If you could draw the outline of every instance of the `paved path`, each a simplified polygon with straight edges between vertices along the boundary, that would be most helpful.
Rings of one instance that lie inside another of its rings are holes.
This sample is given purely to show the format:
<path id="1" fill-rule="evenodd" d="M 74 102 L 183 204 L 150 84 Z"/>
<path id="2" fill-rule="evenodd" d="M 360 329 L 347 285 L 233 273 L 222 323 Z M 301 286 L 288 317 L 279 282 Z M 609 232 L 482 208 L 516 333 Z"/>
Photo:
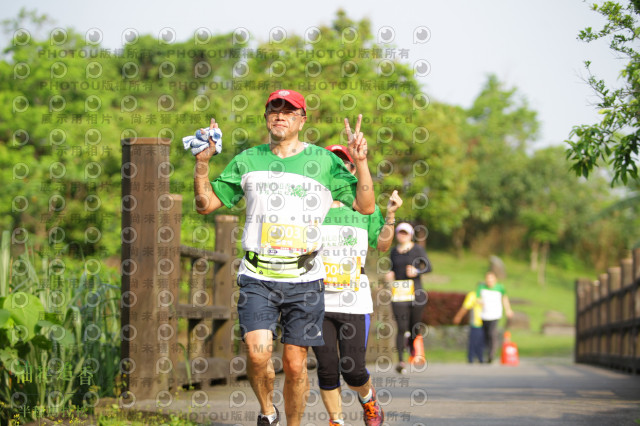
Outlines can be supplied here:
<path id="1" fill-rule="evenodd" d="M 572 364 L 570 360 L 560 359 L 523 360 L 517 368 L 498 365 L 430 364 L 422 371 L 414 371 L 403 377 L 382 367 L 368 366 L 374 377 L 379 397 L 385 411 L 388 425 L 436 426 L 445 425 L 467 426 L 528 425 L 637 425 L 636 419 L 640 420 L 640 376 L 633 376 L 595 367 Z M 183 393 L 163 410 L 182 409 L 204 423 L 218 426 L 255 425 L 258 405 L 247 381 L 240 381 L 231 385 L 200 393 Z M 317 390 L 315 372 L 312 372 L 311 394 L 302 426 L 328 425 L 327 416 Z M 343 389 L 344 407 L 347 425 L 362 425 L 362 411 L 353 392 Z M 276 392 L 275 400 L 284 418 L 284 407 L 280 392 Z M 139 409 L 150 408 L 150 402 L 140 401 L 136 404 Z M 276 389 L 282 389 L 283 376 L 278 374 Z"/>

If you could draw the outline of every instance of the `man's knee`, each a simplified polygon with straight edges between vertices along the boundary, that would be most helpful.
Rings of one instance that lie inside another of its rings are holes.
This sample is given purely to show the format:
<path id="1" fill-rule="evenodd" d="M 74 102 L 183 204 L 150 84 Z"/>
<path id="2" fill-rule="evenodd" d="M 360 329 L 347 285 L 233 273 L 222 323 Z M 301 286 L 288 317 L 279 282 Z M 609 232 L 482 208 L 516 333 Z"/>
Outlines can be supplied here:
<path id="1" fill-rule="evenodd" d="M 268 363 L 268 362 L 271 357 L 271 350 L 261 350 L 256 348 L 256 349 L 248 351 L 247 355 L 248 361 L 255 365 L 260 365 Z"/>
<path id="2" fill-rule="evenodd" d="M 303 376 L 307 371 L 307 364 L 306 357 L 302 358 L 288 358 L 283 361 L 283 368 L 286 375 L 290 377 Z"/>
<path id="3" fill-rule="evenodd" d="M 271 332 L 264 332 L 267 330 L 256 330 L 258 331 L 249 332 L 245 337 L 245 342 L 247 350 L 247 359 L 254 364 L 262 364 L 267 362 L 271 358 L 273 347 L 273 342 Z"/>
<path id="4" fill-rule="evenodd" d="M 283 356 L 283 367 L 285 374 L 289 377 L 295 377 L 304 376 L 307 371 L 307 352 L 306 348 L 299 347 L 291 345 L 286 345 Z"/>

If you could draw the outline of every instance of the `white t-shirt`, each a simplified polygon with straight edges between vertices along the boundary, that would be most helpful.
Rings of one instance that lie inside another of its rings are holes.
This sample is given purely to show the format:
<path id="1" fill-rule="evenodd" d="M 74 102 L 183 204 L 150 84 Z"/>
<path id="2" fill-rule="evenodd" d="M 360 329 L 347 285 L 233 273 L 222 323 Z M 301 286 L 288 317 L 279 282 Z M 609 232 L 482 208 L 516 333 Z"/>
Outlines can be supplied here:
<path id="1" fill-rule="evenodd" d="M 301 153 L 285 158 L 281 158 L 273 154 L 268 144 L 252 147 L 235 156 L 219 177 L 212 182 L 213 190 L 226 207 L 233 207 L 244 196 L 246 200 L 246 218 L 242 240 L 243 250 L 290 260 L 319 250 L 321 246 L 321 226 L 334 198 L 351 207 L 355 198 L 357 180 L 346 168 L 340 158 L 326 149 L 305 143 Z M 325 278 L 325 269 L 320 258 L 316 258 L 310 271 L 296 278 L 280 278 L 268 277 L 249 271 L 242 261 L 239 273 L 267 281 L 306 282 Z"/>
<path id="2" fill-rule="evenodd" d="M 343 206 L 330 209 L 322 226 L 322 238 L 323 246 L 321 252 L 326 271 L 325 286 L 325 311 L 356 314 L 367 314 L 373 312 L 373 307 L 369 279 L 363 271 L 369 246 L 376 247 L 379 234 L 384 224 L 384 219 L 380 210 L 377 205 L 373 214 L 364 216 L 348 207 Z"/>
<path id="3" fill-rule="evenodd" d="M 481 314 L 482 320 L 490 321 L 502 318 L 503 308 L 503 304 L 502 300 L 505 293 L 506 294 L 504 287 L 501 283 L 497 283 L 491 288 L 484 283 L 478 285 L 478 295 L 482 302 L 482 312 Z"/>

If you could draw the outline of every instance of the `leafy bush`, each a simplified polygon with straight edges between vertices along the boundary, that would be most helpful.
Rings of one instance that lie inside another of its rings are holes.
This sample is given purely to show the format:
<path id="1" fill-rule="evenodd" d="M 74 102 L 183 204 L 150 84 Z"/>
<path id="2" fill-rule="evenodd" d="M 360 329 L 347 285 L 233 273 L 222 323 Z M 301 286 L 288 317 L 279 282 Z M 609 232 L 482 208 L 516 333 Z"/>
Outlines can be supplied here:
<path id="1" fill-rule="evenodd" d="M 462 305 L 466 294 L 464 293 L 428 291 L 428 301 L 426 307 L 423 312 L 423 322 L 430 326 L 447 325 L 451 325 L 453 318 Z"/>
<path id="2" fill-rule="evenodd" d="M 17 415 L 25 419 L 55 415 L 74 406 L 90 410 L 101 396 L 115 395 L 115 380 L 118 370 L 120 349 L 119 287 L 103 282 L 99 275 L 92 273 L 92 262 L 88 259 L 82 266 L 71 260 L 38 258 L 41 267 L 36 269 L 36 256 L 27 246 L 27 251 L 12 261 L 9 247 L 10 233 L 6 230 L 2 235 L 0 257 L 0 424 Z"/>

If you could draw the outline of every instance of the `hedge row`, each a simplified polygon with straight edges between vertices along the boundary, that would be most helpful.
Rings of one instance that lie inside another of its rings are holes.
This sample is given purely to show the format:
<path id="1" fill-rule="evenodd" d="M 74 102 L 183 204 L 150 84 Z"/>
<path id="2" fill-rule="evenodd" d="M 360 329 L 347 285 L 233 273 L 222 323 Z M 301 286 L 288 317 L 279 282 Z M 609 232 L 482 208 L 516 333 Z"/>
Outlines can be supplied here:
<path id="1" fill-rule="evenodd" d="M 448 325 L 452 325 L 455 314 L 461 307 L 467 293 L 428 291 L 428 299 L 426 307 L 423 311 L 422 321 L 429 326 Z M 468 314 L 467 314 L 460 324 L 468 324 Z"/>

